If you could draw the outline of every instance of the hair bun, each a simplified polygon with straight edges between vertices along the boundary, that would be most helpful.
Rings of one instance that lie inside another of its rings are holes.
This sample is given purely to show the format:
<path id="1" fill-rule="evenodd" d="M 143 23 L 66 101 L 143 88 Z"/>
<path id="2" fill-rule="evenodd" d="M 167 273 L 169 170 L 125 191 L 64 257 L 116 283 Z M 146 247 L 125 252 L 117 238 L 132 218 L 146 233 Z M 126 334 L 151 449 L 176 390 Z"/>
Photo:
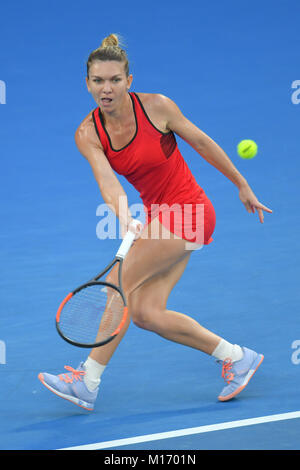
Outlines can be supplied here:
<path id="1" fill-rule="evenodd" d="M 89 80 L 89 69 L 93 62 L 97 60 L 102 61 L 116 61 L 124 63 L 124 69 L 127 77 L 129 77 L 129 64 L 127 54 L 123 48 L 124 46 L 122 37 L 117 34 L 111 34 L 103 39 L 100 47 L 91 52 L 88 58 L 87 65 L 87 77 Z"/>
<path id="2" fill-rule="evenodd" d="M 119 45 L 119 39 L 118 35 L 114 34 L 110 34 L 110 35 L 103 39 L 103 40 L 100 47 L 101 49 L 109 47 L 118 47 Z"/>

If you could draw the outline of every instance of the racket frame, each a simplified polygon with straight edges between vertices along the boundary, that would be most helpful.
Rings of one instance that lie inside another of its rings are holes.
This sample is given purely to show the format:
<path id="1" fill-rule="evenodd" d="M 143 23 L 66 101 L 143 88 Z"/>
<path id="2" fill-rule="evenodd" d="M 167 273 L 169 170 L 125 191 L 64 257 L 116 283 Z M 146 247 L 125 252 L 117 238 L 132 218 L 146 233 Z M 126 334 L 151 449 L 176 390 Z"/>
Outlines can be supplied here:
<path id="1" fill-rule="evenodd" d="M 102 271 L 96 276 L 89 281 L 83 284 L 67 295 L 61 303 L 59 307 L 56 315 L 55 322 L 56 329 L 58 333 L 65 341 L 74 346 L 85 348 L 93 348 L 102 346 L 109 343 L 115 338 L 122 328 L 124 324 L 128 314 L 128 309 L 126 299 L 122 287 L 122 281 L 121 277 L 122 271 L 123 257 L 116 256 L 112 262 Z M 60 319 L 60 315 L 66 303 L 75 295 L 82 290 L 93 285 L 101 285 L 105 287 L 109 287 L 117 291 L 121 296 L 122 300 L 124 304 L 124 312 L 121 321 L 119 325 L 113 333 L 105 340 L 100 342 L 87 344 L 77 342 L 73 340 L 64 334 L 61 330 L 59 324 Z M 118 274 L 118 278 L 119 286 L 105 281 L 98 281 L 98 279 L 105 275 L 116 263 L 119 263 Z"/>
<path id="2" fill-rule="evenodd" d="M 102 346 L 113 340 L 121 330 L 125 322 L 128 315 L 128 309 L 126 300 L 122 286 L 122 269 L 123 261 L 135 239 L 136 233 L 135 231 L 141 223 L 137 220 L 132 220 L 130 225 L 133 230 L 129 229 L 128 230 L 112 262 L 99 274 L 86 283 L 83 284 L 67 295 L 60 305 L 57 312 L 55 322 L 58 333 L 64 340 L 73 345 L 84 348 L 92 348 Z M 116 329 L 106 340 L 92 344 L 81 344 L 64 335 L 59 326 L 60 316 L 64 306 L 70 299 L 80 291 L 91 285 L 101 285 L 110 287 L 118 291 L 122 298 L 124 305 L 123 315 L 121 321 Z M 116 263 L 119 263 L 118 278 L 119 286 L 103 281 L 98 281 L 98 279 L 105 275 Z"/>

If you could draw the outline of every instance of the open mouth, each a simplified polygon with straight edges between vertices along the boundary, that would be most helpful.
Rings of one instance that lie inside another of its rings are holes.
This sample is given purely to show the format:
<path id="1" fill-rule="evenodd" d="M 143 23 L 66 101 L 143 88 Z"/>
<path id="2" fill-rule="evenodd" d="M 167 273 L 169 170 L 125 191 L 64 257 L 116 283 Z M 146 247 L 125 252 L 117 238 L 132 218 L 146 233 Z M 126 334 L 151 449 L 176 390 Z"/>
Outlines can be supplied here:
<path id="1" fill-rule="evenodd" d="M 112 99 L 110 98 L 101 98 L 101 102 L 105 105 L 110 104 L 112 101 Z"/>

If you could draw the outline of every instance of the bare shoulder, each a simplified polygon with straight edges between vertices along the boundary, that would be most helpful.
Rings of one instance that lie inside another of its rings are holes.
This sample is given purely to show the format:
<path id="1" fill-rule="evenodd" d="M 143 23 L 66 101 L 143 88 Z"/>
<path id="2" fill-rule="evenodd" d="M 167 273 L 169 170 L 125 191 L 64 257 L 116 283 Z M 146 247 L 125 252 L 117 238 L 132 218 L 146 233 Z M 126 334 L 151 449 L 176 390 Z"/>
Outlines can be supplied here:
<path id="1" fill-rule="evenodd" d="M 168 97 L 162 94 L 136 93 L 140 100 L 147 114 L 158 129 L 164 132 L 171 130 L 169 124 L 172 118 L 176 118 L 180 112 L 176 104 Z"/>
<path id="2" fill-rule="evenodd" d="M 170 98 L 162 94 L 142 93 L 136 93 L 144 106 L 145 107 L 151 108 L 151 109 L 160 111 L 167 110 L 175 104 Z"/>
<path id="3" fill-rule="evenodd" d="M 96 146 L 102 149 L 101 144 L 96 132 L 92 115 L 93 111 L 91 111 L 83 120 L 79 125 L 75 133 L 75 140 L 76 144 L 80 151 L 86 146 L 91 145 Z"/>

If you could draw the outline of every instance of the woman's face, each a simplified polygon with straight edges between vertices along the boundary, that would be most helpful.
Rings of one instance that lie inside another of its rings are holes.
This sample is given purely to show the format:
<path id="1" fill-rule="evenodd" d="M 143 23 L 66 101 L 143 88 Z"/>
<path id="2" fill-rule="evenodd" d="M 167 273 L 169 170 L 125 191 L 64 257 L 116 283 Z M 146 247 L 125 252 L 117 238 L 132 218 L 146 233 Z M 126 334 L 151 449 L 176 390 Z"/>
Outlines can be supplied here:
<path id="1" fill-rule="evenodd" d="M 118 109 L 124 101 L 124 99 L 132 83 L 132 74 L 128 78 L 126 75 L 123 62 L 113 61 L 105 61 L 95 60 L 91 65 L 89 69 L 89 78 L 86 79 L 88 90 L 92 95 L 98 106 L 105 112 L 110 113 Z"/>

